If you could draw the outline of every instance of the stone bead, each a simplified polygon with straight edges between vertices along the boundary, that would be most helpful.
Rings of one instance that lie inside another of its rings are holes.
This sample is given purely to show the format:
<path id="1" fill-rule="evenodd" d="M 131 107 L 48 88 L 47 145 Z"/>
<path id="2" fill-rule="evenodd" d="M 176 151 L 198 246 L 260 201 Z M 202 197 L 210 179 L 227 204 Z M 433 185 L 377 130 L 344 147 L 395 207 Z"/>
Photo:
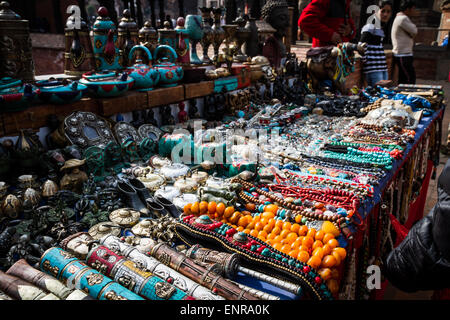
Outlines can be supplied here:
<path id="1" fill-rule="evenodd" d="M 324 213 L 325 216 L 329 216 L 330 217 L 335 215 L 336 214 L 330 211 L 326 210 Z"/>
<path id="2" fill-rule="evenodd" d="M 294 203 L 294 198 L 290 197 L 288 197 L 284 199 L 285 202 L 290 203 Z"/>

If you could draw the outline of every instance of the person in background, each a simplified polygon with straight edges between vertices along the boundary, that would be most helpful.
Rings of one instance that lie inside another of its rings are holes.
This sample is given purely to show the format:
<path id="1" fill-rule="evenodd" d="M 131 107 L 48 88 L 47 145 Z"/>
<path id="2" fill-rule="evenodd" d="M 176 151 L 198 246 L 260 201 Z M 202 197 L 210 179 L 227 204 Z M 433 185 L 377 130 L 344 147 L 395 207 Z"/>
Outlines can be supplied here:
<path id="1" fill-rule="evenodd" d="M 311 1 L 312 0 L 299 0 L 298 3 L 299 12 L 300 16 L 301 14 L 305 8 Z M 299 26 L 297 33 L 297 40 L 302 40 L 309 41 L 309 38 L 307 34 L 300 29 L 300 27 Z"/>
<path id="2" fill-rule="evenodd" d="M 174 23 L 174 22 L 170 15 L 166 15 L 165 21 L 168 21 L 170 24 L 170 29 L 174 29 L 174 26 L 175 24 L 176 26 L 176 22 L 174 25 Z"/>
<path id="3" fill-rule="evenodd" d="M 394 286 L 403 291 L 408 292 L 413 292 L 421 290 L 435 290 L 433 299 L 449 299 L 450 276 L 450 160 L 448 160 L 443 170 L 438 179 L 438 198 L 437 202 L 428 215 L 424 217 L 413 225 L 405 237 L 399 245 L 390 252 L 384 262 L 382 271 L 386 277 Z"/>
<path id="4" fill-rule="evenodd" d="M 413 64 L 413 54 L 414 38 L 418 31 L 416 26 L 409 18 L 414 12 L 416 6 L 414 0 L 402 0 L 400 7 L 400 11 L 395 18 L 392 27 L 391 36 L 393 47 L 394 61 L 394 65 L 398 67 L 399 72 L 398 81 L 399 84 L 415 84 L 416 78 L 415 70 Z"/>
<path id="5" fill-rule="evenodd" d="M 364 56 L 363 57 L 363 70 L 368 85 L 372 87 L 381 80 L 388 80 L 388 71 L 383 44 L 383 40 L 385 36 L 382 26 L 383 25 L 388 22 L 392 14 L 392 2 L 388 0 L 381 0 L 378 4 L 379 10 L 374 14 L 377 20 L 378 26 L 370 21 L 362 28 L 361 33 L 360 43 L 366 42 L 368 45 Z"/>
<path id="6" fill-rule="evenodd" d="M 298 21 L 299 28 L 313 38 L 312 43 L 312 47 L 321 47 L 335 45 L 339 43 L 351 41 L 356 35 L 355 25 L 353 20 L 350 15 L 350 6 L 351 0 L 313 0 L 304 8 Z"/>

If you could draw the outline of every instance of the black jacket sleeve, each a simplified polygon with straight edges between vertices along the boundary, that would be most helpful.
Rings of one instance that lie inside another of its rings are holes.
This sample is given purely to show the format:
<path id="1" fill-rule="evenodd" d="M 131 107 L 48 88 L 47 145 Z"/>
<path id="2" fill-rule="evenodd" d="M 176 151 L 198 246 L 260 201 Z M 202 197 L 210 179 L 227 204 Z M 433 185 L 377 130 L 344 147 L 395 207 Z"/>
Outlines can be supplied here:
<path id="1" fill-rule="evenodd" d="M 372 42 L 372 34 L 370 32 L 366 31 L 364 32 L 362 32 L 361 35 L 359 42 L 363 42 L 370 43 Z"/>
<path id="2" fill-rule="evenodd" d="M 416 223 L 410 230 L 406 237 L 388 256 L 384 264 L 383 271 L 388 280 L 396 287 L 407 292 L 412 292 L 420 290 L 434 290 L 448 288 L 450 287 L 450 200 L 450 161 L 448 161 L 438 181 L 438 202 L 428 215 Z"/>

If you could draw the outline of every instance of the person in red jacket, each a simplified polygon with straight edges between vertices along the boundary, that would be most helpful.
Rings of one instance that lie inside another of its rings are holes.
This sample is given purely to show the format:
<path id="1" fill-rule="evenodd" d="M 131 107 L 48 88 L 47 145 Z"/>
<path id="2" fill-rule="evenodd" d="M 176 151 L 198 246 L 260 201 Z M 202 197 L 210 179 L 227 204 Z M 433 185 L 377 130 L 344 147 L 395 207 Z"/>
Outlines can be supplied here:
<path id="1" fill-rule="evenodd" d="M 312 0 L 307 7 L 303 10 L 298 22 L 299 28 L 313 38 L 312 47 L 321 47 L 333 45 L 344 42 L 348 42 L 354 38 L 356 34 L 355 25 L 350 15 L 350 4 L 351 0 Z"/>

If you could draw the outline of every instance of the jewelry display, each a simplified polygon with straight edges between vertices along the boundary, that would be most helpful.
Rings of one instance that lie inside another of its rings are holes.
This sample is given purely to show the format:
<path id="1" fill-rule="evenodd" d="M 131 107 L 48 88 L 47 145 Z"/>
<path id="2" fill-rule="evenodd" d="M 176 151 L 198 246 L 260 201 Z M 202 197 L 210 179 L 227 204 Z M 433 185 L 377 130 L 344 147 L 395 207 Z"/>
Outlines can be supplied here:
<path id="1" fill-rule="evenodd" d="M 366 44 L 343 43 L 336 46 L 309 49 L 305 59 L 291 49 L 288 21 L 292 13 L 285 1 L 271 0 L 264 3 L 250 2 L 248 11 L 235 1 L 226 1 L 225 8 L 206 2 L 200 6 L 201 16 L 180 5 L 175 22 L 163 12 L 173 5 L 160 2 L 161 20 L 145 21 L 142 1 L 125 1 L 124 13 L 118 20 L 112 6 L 99 7 L 92 23 L 69 16 L 65 26 L 64 71 L 68 76 L 40 75 L 38 82 L 27 76 L 34 65 L 27 55 L 32 47 L 28 29 L 5 1 L 0 4 L 0 61 L 0 113 L 2 117 L 0 155 L 0 271 L 0 299 L 122 300 L 288 300 L 372 299 L 383 293 L 369 290 L 364 282 L 366 267 L 381 264 L 403 237 L 403 228 L 409 229 L 420 218 L 429 184 L 439 171 L 445 102 L 443 85 L 406 85 L 381 82 L 375 87 L 358 88 L 343 80 L 358 81 L 355 54 L 366 51 Z M 156 13 L 150 0 L 151 14 Z M 201 45 L 202 57 L 196 55 Z"/>

